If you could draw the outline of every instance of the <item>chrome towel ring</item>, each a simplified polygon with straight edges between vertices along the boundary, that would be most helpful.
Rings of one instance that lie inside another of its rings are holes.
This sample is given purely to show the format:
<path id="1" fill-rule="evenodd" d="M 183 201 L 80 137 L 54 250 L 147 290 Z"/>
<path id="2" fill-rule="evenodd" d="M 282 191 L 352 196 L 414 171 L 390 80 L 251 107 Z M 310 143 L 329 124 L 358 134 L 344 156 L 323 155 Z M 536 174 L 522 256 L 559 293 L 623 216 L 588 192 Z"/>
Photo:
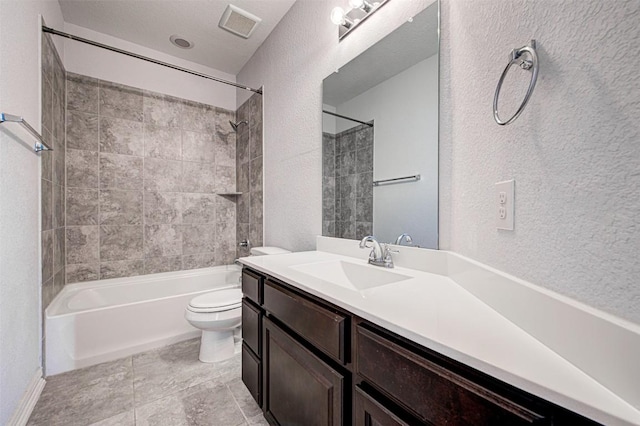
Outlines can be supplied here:
<path id="1" fill-rule="evenodd" d="M 536 40 L 531 40 L 530 44 L 513 50 L 509 57 L 509 61 L 500 78 L 497 86 L 493 102 L 493 113 L 496 123 L 500 125 L 506 125 L 511 123 L 517 119 L 524 109 L 530 99 L 536 84 L 539 67 L 538 57 L 536 51 Z M 505 121 L 501 120 L 498 113 L 498 101 L 501 88 L 508 72 L 513 65 L 518 65 L 521 69 L 532 71 L 532 74 L 529 86 L 523 101 L 520 106 L 512 117 Z M 530 60 L 521 57 L 526 53 L 530 56 Z"/>

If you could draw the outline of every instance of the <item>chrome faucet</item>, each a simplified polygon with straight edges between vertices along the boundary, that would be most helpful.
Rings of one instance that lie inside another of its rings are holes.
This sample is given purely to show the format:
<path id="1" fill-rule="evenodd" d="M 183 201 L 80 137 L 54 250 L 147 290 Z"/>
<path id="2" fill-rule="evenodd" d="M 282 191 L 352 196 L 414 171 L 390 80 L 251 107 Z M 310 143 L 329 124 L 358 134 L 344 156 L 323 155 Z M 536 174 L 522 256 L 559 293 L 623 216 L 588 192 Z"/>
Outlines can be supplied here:
<path id="1" fill-rule="evenodd" d="M 389 268 L 393 268 L 394 266 L 391 252 L 392 253 L 397 252 L 390 249 L 388 244 L 383 244 L 384 250 L 375 238 L 375 237 L 370 235 L 363 238 L 360 243 L 359 246 L 361 249 L 368 248 L 372 249 L 369 255 L 368 263 L 373 265 L 378 266 Z M 370 242 L 373 243 L 371 247 L 366 244 Z"/>
<path id="2" fill-rule="evenodd" d="M 411 237 L 408 233 L 404 233 L 399 236 L 398 237 L 395 242 L 395 245 L 401 245 L 404 238 L 404 241 L 405 239 L 407 245 L 413 245 L 413 242 Z"/>

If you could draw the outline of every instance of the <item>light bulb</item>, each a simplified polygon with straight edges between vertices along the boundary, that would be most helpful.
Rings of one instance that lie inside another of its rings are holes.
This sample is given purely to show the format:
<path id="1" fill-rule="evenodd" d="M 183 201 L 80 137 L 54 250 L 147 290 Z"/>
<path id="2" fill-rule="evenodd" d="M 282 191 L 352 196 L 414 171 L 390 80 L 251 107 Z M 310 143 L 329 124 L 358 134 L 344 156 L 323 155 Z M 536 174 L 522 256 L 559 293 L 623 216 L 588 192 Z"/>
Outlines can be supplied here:
<path id="1" fill-rule="evenodd" d="M 332 10 L 331 15 L 331 21 L 336 25 L 342 25 L 346 22 L 345 19 L 345 15 L 346 15 L 344 11 L 341 7 L 336 7 Z"/>
<path id="2" fill-rule="evenodd" d="M 364 4 L 364 0 L 349 0 L 349 5 L 353 8 L 357 9 L 361 8 Z"/>

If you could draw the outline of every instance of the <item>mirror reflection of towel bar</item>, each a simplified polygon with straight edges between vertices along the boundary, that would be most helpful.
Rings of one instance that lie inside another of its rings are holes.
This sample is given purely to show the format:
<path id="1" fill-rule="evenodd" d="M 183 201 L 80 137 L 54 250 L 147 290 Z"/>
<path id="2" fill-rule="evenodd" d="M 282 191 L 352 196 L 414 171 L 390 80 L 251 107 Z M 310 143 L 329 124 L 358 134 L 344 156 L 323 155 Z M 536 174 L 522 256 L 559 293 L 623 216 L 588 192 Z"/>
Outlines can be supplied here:
<path id="1" fill-rule="evenodd" d="M 373 181 L 373 186 L 379 186 L 380 184 L 393 183 L 401 183 L 413 181 L 418 181 L 422 178 L 420 174 L 416 174 L 416 175 L 407 176 L 403 177 L 389 179 L 379 180 Z"/>
<path id="2" fill-rule="evenodd" d="M 5 113 L 0 113 L 0 123 L 11 122 L 19 123 L 21 125 L 37 140 L 36 144 L 34 146 L 34 151 L 37 153 L 43 151 L 53 151 L 53 149 L 46 143 L 41 135 L 25 120 L 22 117 Z"/>

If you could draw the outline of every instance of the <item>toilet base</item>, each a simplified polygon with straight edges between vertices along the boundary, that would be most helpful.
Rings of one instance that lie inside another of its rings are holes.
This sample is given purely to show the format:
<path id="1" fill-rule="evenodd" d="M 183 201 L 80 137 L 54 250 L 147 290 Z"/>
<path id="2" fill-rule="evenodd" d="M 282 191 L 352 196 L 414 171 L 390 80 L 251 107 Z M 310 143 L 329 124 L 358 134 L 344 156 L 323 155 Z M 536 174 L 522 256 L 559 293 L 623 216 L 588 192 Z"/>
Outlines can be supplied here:
<path id="1" fill-rule="evenodd" d="M 234 344 L 234 329 L 218 331 L 211 331 L 203 330 L 201 340 L 199 359 L 201 362 L 208 363 L 218 362 L 226 360 L 234 356 L 235 345 Z"/>

